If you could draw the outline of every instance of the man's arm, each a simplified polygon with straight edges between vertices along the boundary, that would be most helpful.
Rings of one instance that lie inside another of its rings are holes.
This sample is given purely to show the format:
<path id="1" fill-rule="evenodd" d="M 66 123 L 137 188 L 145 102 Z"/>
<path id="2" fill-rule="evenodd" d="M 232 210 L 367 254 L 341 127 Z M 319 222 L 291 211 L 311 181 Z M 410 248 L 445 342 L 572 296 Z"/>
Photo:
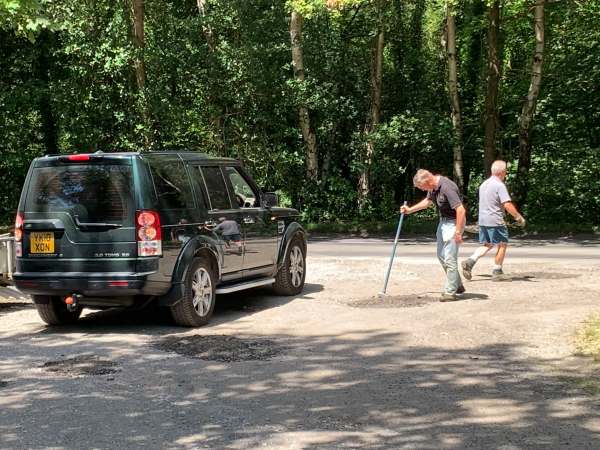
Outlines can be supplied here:
<path id="1" fill-rule="evenodd" d="M 405 206 L 404 205 L 400 208 L 400 212 L 406 214 L 411 214 L 427 208 L 433 204 L 432 200 L 431 200 L 426 197 L 422 200 L 411 207 Z"/>
<path id="2" fill-rule="evenodd" d="M 507 201 L 509 202 L 504 202 L 503 205 L 505 209 L 516 221 L 519 225 L 523 226 L 525 225 L 525 221 L 524 217 L 520 214 L 514 205 L 511 201 Z"/>
<path id="3" fill-rule="evenodd" d="M 466 208 L 461 204 L 455 208 L 456 214 L 456 220 L 455 241 L 460 244 L 463 240 L 462 237 L 464 229 L 466 222 Z"/>

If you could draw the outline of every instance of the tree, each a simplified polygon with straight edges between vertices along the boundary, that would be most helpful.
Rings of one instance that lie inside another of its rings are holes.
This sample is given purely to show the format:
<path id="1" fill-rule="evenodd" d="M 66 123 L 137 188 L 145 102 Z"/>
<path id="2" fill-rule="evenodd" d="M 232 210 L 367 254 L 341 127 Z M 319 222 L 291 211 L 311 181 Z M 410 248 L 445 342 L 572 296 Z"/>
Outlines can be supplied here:
<path id="1" fill-rule="evenodd" d="M 526 99 L 524 100 L 519 121 L 519 151 L 517 176 L 515 184 L 515 198 L 517 203 L 522 207 L 526 202 L 528 187 L 528 180 L 531 161 L 532 146 L 530 137 L 532 125 L 542 80 L 542 74 L 544 55 L 545 38 L 544 11 L 546 0 L 535 0 L 534 11 L 534 25 L 535 47 L 532 64 L 531 73 L 531 81 Z"/>
<path id="2" fill-rule="evenodd" d="M 376 130 L 379 124 L 381 112 L 383 61 L 385 41 L 384 34 L 383 7 L 386 0 L 378 0 L 376 5 L 377 9 L 377 27 L 375 35 L 372 42 L 371 57 L 370 82 L 370 105 L 369 112 L 365 126 L 364 132 L 366 139 L 366 145 L 358 186 L 358 206 L 360 212 L 364 212 L 371 190 L 371 183 L 370 174 L 375 148 L 375 143 L 370 135 Z"/>
<path id="3" fill-rule="evenodd" d="M 306 104 L 301 101 L 298 107 L 298 119 L 306 149 L 306 174 L 309 179 L 316 180 L 318 173 L 318 158 L 316 136 L 311 126 L 309 110 Z M 297 11 L 292 9 L 290 20 L 290 33 L 292 60 L 292 64 L 295 78 L 304 89 L 305 79 L 304 62 L 302 46 L 302 36 L 303 16 Z"/>
<path id="4" fill-rule="evenodd" d="M 497 146 L 498 116 L 498 97 L 500 78 L 499 38 L 500 28 L 500 0 L 493 0 L 488 10 L 488 22 L 487 45 L 488 50 L 487 69 L 487 86 L 485 100 L 484 127 L 484 170 L 486 175 L 489 175 L 492 163 L 498 156 Z"/>
<path id="5" fill-rule="evenodd" d="M 144 124 L 144 144 L 147 150 L 152 146 L 152 135 L 149 108 L 146 93 L 146 73 L 144 57 L 145 37 L 144 25 L 145 21 L 144 10 L 144 0 L 131 0 L 131 10 L 133 22 L 132 35 L 132 41 L 135 49 L 134 66 L 136 85 L 138 93 L 138 100 L 140 109 Z"/>
<path id="6" fill-rule="evenodd" d="M 446 5 L 446 40 L 445 44 L 447 56 L 448 72 L 447 86 L 449 95 L 453 133 L 453 170 L 454 180 L 462 192 L 464 188 L 463 149 L 463 129 L 459 95 L 457 65 L 456 35 L 455 14 L 452 4 L 452 0 L 447 0 Z"/>

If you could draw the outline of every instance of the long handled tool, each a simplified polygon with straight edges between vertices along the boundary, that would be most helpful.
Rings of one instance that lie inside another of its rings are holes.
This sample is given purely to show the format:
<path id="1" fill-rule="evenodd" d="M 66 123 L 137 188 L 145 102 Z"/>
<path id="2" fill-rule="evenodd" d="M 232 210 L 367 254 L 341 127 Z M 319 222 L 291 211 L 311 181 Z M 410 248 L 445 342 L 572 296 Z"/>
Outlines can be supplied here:
<path id="1" fill-rule="evenodd" d="M 400 234 L 405 213 L 401 213 L 397 229 L 395 238 L 392 252 L 389 265 L 386 275 L 384 284 L 383 289 L 379 294 L 381 296 L 385 296 L 390 275 L 393 263 Z M 406 206 L 407 202 L 405 201 L 403 205 Z"/>

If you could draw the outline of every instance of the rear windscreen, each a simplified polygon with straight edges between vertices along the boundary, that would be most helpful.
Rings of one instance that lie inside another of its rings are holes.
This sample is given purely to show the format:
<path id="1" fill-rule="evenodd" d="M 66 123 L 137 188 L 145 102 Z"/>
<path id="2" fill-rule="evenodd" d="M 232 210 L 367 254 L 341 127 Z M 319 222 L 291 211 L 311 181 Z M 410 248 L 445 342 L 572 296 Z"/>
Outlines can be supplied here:
<path id="1" fill-rule="evenodd" d="M 116 223 L 133 222 L 134 208 L 132 185 L 131 166 L 126 165 L 86 164 L 64 166 L 44 167 L 34 169 L 25 204 L 25 211 L 42 213 L 57 212 L 66 212 L 73 216 L 78 216 L 79 222 L 92 223 Z"/>

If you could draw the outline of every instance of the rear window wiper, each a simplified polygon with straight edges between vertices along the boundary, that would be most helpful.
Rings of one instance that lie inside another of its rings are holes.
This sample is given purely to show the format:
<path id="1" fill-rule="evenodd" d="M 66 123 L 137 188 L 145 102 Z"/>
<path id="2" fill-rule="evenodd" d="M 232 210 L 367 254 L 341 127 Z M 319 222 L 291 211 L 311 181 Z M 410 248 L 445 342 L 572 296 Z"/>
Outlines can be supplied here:
<path id="1" fill-rule="evenodd" d="M 78 215 L 74 215 L 75 223 L 77 227 L 83 230 L 92 230 L 105 229 L 105 230 L 121 228 L 123 224 L 107 223 L 102 223 L 98 222 L 90 223 L 80 222 Z"/>

